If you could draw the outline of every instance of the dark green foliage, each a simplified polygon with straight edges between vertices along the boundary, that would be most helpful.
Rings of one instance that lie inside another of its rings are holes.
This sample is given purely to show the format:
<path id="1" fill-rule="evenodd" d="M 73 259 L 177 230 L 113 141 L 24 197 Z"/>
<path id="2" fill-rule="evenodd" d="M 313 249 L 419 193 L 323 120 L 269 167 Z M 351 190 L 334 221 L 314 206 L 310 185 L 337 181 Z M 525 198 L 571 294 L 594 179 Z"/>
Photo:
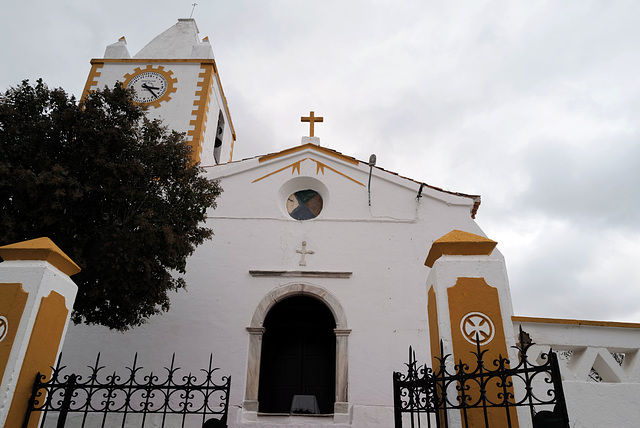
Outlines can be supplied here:
<path id="1" fill-rule="evenodd" d="M 147 120 L 143 109 L 131 103 L 126 90 L 119 86 L 94 92 L 79 104 L 61 89 L 50 90 L 40 80 L 33 86 L 25 82 L 0 96 L 0 245 L 46 236 L 50 238 L 83 269 L 72 278 L 79 288 L 73 314 L 73 321 L 100 324 L 120 330 L 141 324 L 150 316 L 169 309 L 169 291 L 185 287 L 184 280 L 171 275 L 172 271 L 184 273 L 187 259 L 198 244 L 211 237 L 212 231 L 203 226 L 207 208 L 215 208 L 215 200 L 221 191 L 217 182 L 205 179 L 198 166 L 190 163 L 190 150 L 182 134 L 170 133 L 158 122 Z"/>

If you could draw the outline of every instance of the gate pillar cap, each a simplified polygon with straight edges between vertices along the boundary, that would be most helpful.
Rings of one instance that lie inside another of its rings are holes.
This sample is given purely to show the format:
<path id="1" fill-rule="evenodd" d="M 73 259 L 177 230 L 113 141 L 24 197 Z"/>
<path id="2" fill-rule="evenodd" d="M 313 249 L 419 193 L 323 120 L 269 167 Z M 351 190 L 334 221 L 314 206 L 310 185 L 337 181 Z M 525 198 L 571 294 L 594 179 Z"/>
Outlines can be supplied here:
<path id="1" fill-rule="evenodd" d="M 432 268 L 436 260 L 443 255 L 490 255 L 496 246 L 497 242 L 485 237 L 459 230 L 452 230 L 452 231 L 433 242 L 425 262 L 425 265 Z"/>
<path id="2" fill-rule="evenodd" d="M 79 273 L 82 269 L 72 260 L 50 239 L 46 237 L 40 238 L 29 240 L 0 247 L 0 257 L 6 261 L 15 260 L 41 260 L 46 261 L 69 276 Z"/>

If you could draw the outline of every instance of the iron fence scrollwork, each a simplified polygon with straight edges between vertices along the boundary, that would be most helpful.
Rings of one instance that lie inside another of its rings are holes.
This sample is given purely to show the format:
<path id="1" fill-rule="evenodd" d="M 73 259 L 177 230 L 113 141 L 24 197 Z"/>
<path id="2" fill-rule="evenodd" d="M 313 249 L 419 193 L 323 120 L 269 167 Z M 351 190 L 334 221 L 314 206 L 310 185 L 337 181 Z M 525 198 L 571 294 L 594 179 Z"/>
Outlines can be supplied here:
<path id="1" fill-rule="evenodd" d="M 403 413 L 412 427 L 447 428 L 454 417 L 460 419 L 455 422 L 465 428 L 471 425 L 489 427 L 489 421 L 497 415 L 505 426 L 517 426 L 517 408 L 527 408 L 534 428 L 570 428 L 556 352 L 550 350 L 540 355 L 541 364 L 529 361 L 527 353 L 533 344 L 520 328 L 519 343 L 514 348 L 518 349 L 519 360 L 517 365 L 512 368 L 509 359 L 501 356 L 491 362 L 492 368 L 485 366 L 485 355 L 489 349 L 481 349 L 480 342 L 476 340 L 475 368 L 471 369 L 469 365 L 461 360 L 453 366 L 453 372 L 449 372 L 451 354 L 444 355 L 442 341 L 437 370 L 417 363 L 414 350 L 410 347 L 406 375 L 395 371 L 393 375 L 395 428 L 403 428 Z"/>
<path id="2" fill-rule="evenodd" d="M 45 374 L 38 373 L 35 381 L 22 428 L 26 428 L 36 412 L 41 414 L 41 427 L 94 427 L 137 426 L 144 428 L 146 424 L 163 427 L 168 426 L 219 428 L 226 427 L 231 376 L 220 376 L 217 382 L 213 379 L 219 369 L 212 366 L 213 358 L 210 354 L 208 368 L 200 370 L 200 377 L 191 373 L 180 375 L 181 368 L 176 366 L 174 353 L 169 367 L 165 367 L 162 379 L 152 372 L 145 375 L 138 363 L 136 353 L 132 366 L 126 368 L 126 375 L 110 372 L 101 363 L 99 353 L 86 379 L 76 373 L 64 374 L 65 367 L 58 364 L 47 381 Z M 73 423 L 69 421 L 70 414 L 74 414 Z"/>

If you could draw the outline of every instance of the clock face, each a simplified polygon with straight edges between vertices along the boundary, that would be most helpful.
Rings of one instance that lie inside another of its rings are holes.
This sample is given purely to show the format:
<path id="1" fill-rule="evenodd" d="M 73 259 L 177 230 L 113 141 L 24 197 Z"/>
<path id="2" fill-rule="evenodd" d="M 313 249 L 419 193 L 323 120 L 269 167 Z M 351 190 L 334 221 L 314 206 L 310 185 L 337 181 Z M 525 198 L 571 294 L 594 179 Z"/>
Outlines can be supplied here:
<path id="1" fill-rule="evenodd" d="M 156 67 L 147 64 L 146 68 L 137 68 L 131 73 L 127 73 L 124 77 L 124 86 L 128 89 L 133 90 L 132 100 L 137 103 L 146 106 L 159 107 L 161 102 L 169 101 L 172 93 L 176 92 L 176 87 L 177 79 L 173 77 L 172 71 L 166 69 L 161 65 Z"/>
<path id="2" fill-rule="evenodd" d="M 162 97 L 167 92 L 168 86 L 167 80 L 161 73 L 149 71 L 141 73 L 133 77 L 129 82 L 127 88 L 135 90 L 132 99 L 136 102 L 142 104 L 152 103 Z"/>

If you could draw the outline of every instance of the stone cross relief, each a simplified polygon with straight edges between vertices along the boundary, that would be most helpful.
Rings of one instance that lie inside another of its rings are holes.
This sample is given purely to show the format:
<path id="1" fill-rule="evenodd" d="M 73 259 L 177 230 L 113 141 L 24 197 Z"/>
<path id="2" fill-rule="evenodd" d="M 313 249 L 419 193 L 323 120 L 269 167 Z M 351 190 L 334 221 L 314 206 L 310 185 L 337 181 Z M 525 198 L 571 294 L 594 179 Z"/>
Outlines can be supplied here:
<path id="1" fill-rule="evenodd" d="M 309 254 L 313 254 L 316 252 L 312 250 L 307 250 L 306 245 L 307 247 L 307 242 L 303 240 L 302 245 L 302 249 L 300 250 L 296 250 L 296 254 L 297 253 L 301 254 L 301 258 L 299 264 L 299 266 L 306 266 L 306 255 Z"/>

